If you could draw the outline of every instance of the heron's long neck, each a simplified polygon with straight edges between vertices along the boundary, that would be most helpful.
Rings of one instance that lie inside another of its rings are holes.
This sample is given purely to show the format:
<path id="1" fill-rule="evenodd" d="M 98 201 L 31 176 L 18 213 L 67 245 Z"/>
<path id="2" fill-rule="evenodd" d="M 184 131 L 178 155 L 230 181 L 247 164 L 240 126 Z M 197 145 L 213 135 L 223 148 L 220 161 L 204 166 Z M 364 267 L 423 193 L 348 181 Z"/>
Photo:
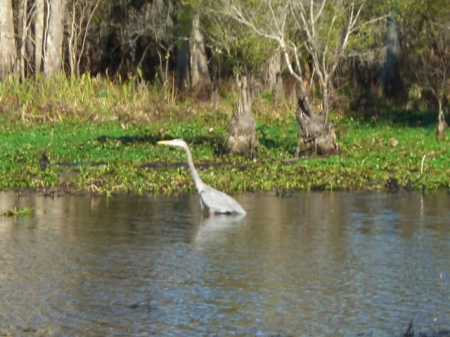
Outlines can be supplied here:
<path id="1" fill-rule="evenodd" d="M 204 184 L 199 175 L 193 163 L 192 154 L 189 148 L 190 147 L 184 147 L 185 150 L 187 154 L 188 160 L 188 164 L 194 181 L 197 189 L 200 191 L 201 186 Z"/>

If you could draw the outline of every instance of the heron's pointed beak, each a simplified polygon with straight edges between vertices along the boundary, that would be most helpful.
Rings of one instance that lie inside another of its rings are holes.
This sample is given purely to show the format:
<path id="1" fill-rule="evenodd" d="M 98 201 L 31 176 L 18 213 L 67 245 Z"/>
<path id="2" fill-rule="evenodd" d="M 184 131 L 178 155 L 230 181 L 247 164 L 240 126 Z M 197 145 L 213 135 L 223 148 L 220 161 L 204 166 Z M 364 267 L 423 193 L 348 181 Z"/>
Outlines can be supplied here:
<path id="1" fill-rule="evenodd" d="M 158 141 L 157 144 L 160 145 L 171 145 L 171 141 L 165 140 L 161 140 L 163 141 Z"/>

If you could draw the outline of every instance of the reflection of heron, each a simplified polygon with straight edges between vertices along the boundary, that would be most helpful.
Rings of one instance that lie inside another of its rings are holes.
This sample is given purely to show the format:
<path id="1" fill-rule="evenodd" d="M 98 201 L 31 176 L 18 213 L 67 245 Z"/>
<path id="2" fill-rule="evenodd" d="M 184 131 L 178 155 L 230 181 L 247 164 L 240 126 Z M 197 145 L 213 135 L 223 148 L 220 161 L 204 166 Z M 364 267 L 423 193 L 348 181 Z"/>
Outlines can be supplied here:
<path id="1" fill-rule="evenodd" d="M 223 215 L 219 215 L 212 217 L 208 217 L 202 218 L 201 223 L 201 230 L 211 232 L 217 232 L 228 228 L 233 227 L 233 228 L 241 223 L 245 217 L 245 214 L 238 214 L 230 216 Z"/>
<path id="2" fill-rule="evenodd" d="M 158 144 L 163 145 L 168 145 L 182 147 L 187 153 L 188 164 L 197 189 L 200 195 L 202 208 L 203 208 L 203 204 L 209 208 L 210 213 L 230 213 L 235 212 L 243 214 L 246 214 L 245 210 L 239 205 L 240 204 L 228 195 L 209 186 L 203 182 L 193 164 L 191 152 L 186 142 L 181 139 L 173 139 L 175 140 L 158 141 Z"/>
<path id="3" fill-rule="evenodd" d="M 225 215 L 219 215 L 202 218 L 198 231 L 195 237 L 195 242 L 201 246 L 197 247 L 201 249 L 209 247 L 213 247 L 217 248 L 217 244 L 222 244 L 228 241 L 232 241 L 240 232 L 241 227 L 239 226 L 243 221 L 246 215 L 245 214 Z"/>

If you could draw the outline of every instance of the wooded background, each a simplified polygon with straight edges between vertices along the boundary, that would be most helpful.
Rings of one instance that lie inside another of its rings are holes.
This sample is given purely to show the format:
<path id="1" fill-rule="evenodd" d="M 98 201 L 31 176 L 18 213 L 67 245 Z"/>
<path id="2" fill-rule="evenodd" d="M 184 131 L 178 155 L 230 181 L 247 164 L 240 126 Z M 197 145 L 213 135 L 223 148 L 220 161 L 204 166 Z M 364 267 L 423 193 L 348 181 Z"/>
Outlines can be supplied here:
<path id="1" fill-rule="evenodd" d="M 326 124 L 329 111 L 353 110 L 369 117 L 378 106 L 380 99 L 404 104 L 405 108 L 437 111 L 438 119 L 443 121 L 449 97 L 450 71 L 450 0 L 399 0 L 395 1 L 341 0 L 177 0 L 0 0 L 0 81 L 5 81 L 13 75 L 23 80 L 41 75 L 50 76 L 61 73 L 72 78 L 78 78 L 84 74 L 106 77 L 114 80 L 138 78 L 163 86 L 172 86 L 181 97 L 183 92 L 204 99 L 214 99 L 220 84 L 233 79 L 240 91 L 239 116 L 251 111 L 251 96 L 270 92 L 274 100 L 287 101 L 299 106 L 297 120 L 320 112 L 321 117 L 315 117 L 314 122 Z M 243 120 L 252 128 L 252 120 Z"/>

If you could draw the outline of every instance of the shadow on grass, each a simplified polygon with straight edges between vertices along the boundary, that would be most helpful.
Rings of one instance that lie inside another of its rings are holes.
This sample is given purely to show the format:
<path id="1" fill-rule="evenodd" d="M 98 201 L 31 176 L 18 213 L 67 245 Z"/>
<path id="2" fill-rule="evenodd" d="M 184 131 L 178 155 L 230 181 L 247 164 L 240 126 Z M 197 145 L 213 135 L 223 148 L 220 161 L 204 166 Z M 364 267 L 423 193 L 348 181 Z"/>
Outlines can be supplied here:
<path id="1" fill-rule="evenodd" d="M 159 134 L 153 135 L 137 135 L 111 136 L 103 135 L 96 138 L 95 141 L 100 143 L 104 143 L 110 141 L 119 141 L 125 145 L 131 145 L 137 143 L 148 143 L 156 145 L 158 141 L 163 140 L 167 140 L 171 139 L 182 138 L 179 136 L 173 136 L 170 134 L 163 135 Z M 206 145 L 212 148 L 215 154 L 219 156 L 223 155 L 223 147 L 224 139 L 215 134 L 210 135 L 190 136 L 186 136 L 182 137 L 187 143 L 191 145 L 199 145 L 201 144 Z"/>
<path id="2" fill-rule="evenodd" d="M 237 169 L 241 171 L 245 170 L 251 166 L 251 164 L 240 164 L 220 163 L 210 162 L 207 161 L 203 162 L 199 162 L 195 163 L 195 167 L 199 170 L 204 170 L 212 168 L 218 168 Z M 151 163 L 145 163 L 139 166 L 143 168 L 158 169 L 162 168 L 167 169 L 183 168 L 188 169 L 188 165 L 184 162 L 169 163 L 153 162 Z"/>
<path id="3" fill-rule="evenodd" d="M 156 144 L 157 141 L 161 140 L 161 136 L 145 135 L 138 135 L 128 136 L 130 135 L 120 136 L 115 137 L 113 136 L 103 135 L 98 137 L 94 140 L 100 143 L 104 143 L 111 140 L 115 141 L 119 141 L 123 144 L 126 145 L 130 145 L 136 143 L 152 143 Z"/>
<path id="4" fill-rule="evenodd" d="M 381 125 L 388 125 L 402 127 L 437 128 L 437 117 L 438 115 L 436 111 L 414 110 L 416 111 L 406 110 L 393 110 L 389 111 L 381 110 L 377 112 L 375 111 L 369 114 L 365 114 L 364 112 L 354 112 L 348 113 L 348 118 L 354 118 L 362 124 L 367 124 L 372 126 Z"/>
<path id="5" fill-rule="evenodd" d="M 294 155 L 297 145 L 299 137 L 299 127 L 296 122 L 292 122 L 287 125 L 275 124 L 271 125 L 267 125 L 258 123 L 257 128 L 257 132 L 259 143 L 263 146 L 269 150 L 281 149 L 290 153 Z"/>

